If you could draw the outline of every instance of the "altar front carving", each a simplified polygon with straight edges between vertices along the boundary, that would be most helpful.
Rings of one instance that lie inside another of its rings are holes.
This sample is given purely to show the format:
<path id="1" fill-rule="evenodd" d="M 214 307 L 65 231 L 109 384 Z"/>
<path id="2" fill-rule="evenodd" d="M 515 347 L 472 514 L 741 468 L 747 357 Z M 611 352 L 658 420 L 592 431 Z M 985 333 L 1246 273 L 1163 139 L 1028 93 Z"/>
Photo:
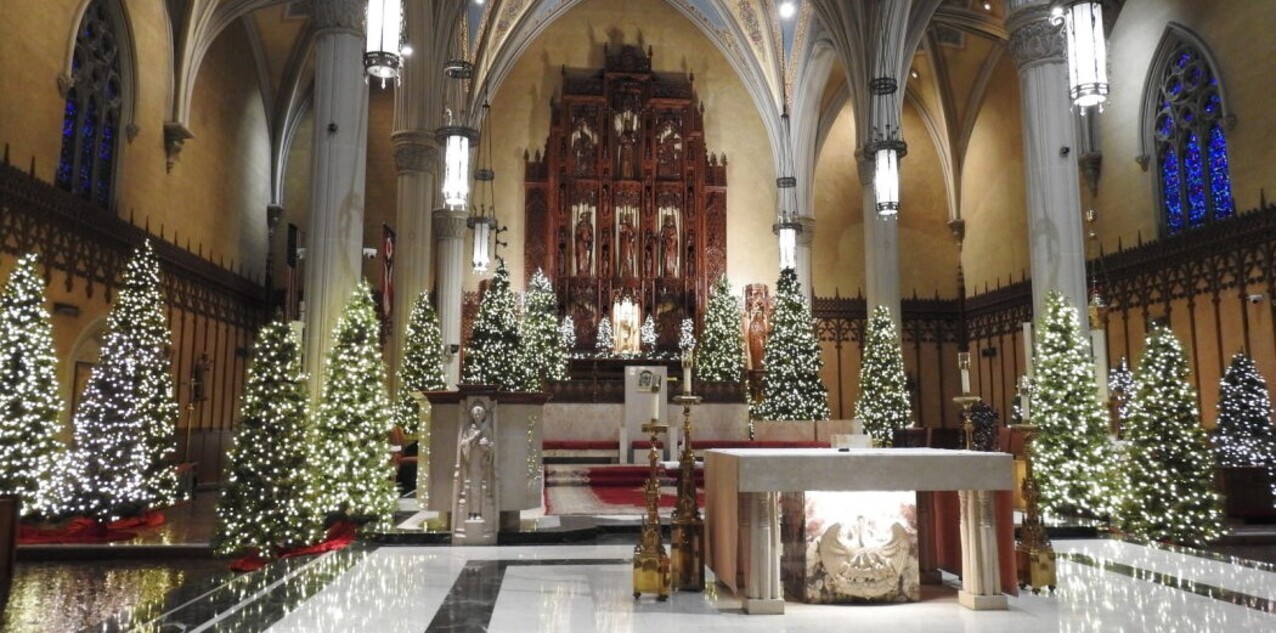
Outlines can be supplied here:
<path id="1" fill-rule="evenodd" d="M 525 272 L 529 279 L 539 268 L 554 281 L 560 314 L 573 316 L 578 350 L 593 350 L 599 319 L 612 318 L 615 330 L 618 305 L 637 312 L 623 315 L 626 324 L 653 316 L 657 335 L 656 350 L 677 350 L 681 320 L 691 317 L 699 324 L 711 282 L 726 271 L 726 157 L 708 153 L 704 136 L 704 111 L 694 92 L 694 77 L 652 72 L 652 51 L 625 45 L 620 51 L 605 50 L 605 68 L 594 71 L 563 71 L 560 96 L 552 106 L 550 132 L 544 150 L 525 157 Z"/>

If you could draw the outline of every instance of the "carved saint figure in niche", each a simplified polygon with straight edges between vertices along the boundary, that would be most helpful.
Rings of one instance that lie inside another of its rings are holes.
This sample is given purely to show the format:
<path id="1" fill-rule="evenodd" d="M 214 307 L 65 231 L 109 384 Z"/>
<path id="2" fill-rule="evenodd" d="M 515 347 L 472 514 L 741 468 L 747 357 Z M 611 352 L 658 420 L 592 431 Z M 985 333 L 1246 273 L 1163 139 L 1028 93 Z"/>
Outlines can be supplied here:
<path id="1" fill-rule="evenodd" d="M 677 166 L 681 160 L 682 150 L 682 139 L 674 122 L 665 120 L 656 135 L 657 149 L 658 174 L 662 177 L 676 177 L 680 172 Z"/>
<path id="2" fill-rule="evenodd" d="M 638 95 L 630 93 L 625 97 L 619 113 L 615 115 L 614 124 L 617 135 L 617 177 L 623 179 L 639 179 L 638 168 L 638 137 L 637 132 L 639 127 L 638 104 Z"/>
<path id="3" fill-rule="evenodd" d="M 632 213 L 622 213 L 618 235 L 619 277 L 630 277 L 634 275 L 634 263 L 633 258 L 636 232 L 633 227 L 632 218 Z"/>
<path id="4" fill-rule="evenodd" d="M 491 476 L 493 467 L 493 446 L 489 431 L 487 419 L 487 411 L 483 404 L 477 403 L 471 408 L 469 424 L 462 429 L 458 441 L 458 470 L 461 480 L 459 504 L 465 505 L 468 520 L 482 519 L 485 489 L 489 485 L 495 484 Z"/>
<path id="5" fill-rule="evenodd" d="M 685 248 L 686 252 L 685 259 L 686 276 L 693 279 L 695 275 L 695 258 L 694 235 L 694 231 L 688 229 L 685 240 Z"/>
<path id="6" fill-rule="evenodd" d="M 746 293 L 746 306 L 748 322 L 747 337 L 749 355 L 752 369 L 759 370 L 763 368 L 763 362 L 765 343 L 769 325 L 766 310 L 767 299 L 765 286 L 758 284 L 748 286 Z"/>
<path id="7" fill-rule="evenodd" d="M 568 254 L 567 250 L 568 238 L 568 229 L 564 226 L 560 226 L 558 230 L 557 255 L 556 260 L 556 276 L 561 277 L 566 275 L 567 260 Z"/>
<path id="8" fill-rule="evenodd" d="M 656 247 L 654 233 L 649 229 L 645 231 L 644 240 L 644 256 L 643 271 L 644 277 L 650 278 L 654 276 L 654 254 Z"/>
<path id="9" fill-rule="evenodd" d="M 588 276 L 591 271 L 591 265 L 593 241 L 593 228 L 590 211 L 582 211 L 575 229 L 575 248 L 576 272 L 578 276 Z"/>
<path id="10" fill-rule="evenodd" d="M 678 268 L 678 235 L 673 215 L 671 213 L 664 216 L 663 225 L 660 232 L 663 258 L 663 275 L 670 277 L 677 276 Z"/>
<path id="11" fill-rule="evenodd" d="M 600 255 L 598 264 L 599 272 L 599 277 L 604 278 L 610 278 L 612 274 L 610 243 L 604 238 L 600 246 Z"/>
<path id="12" fill-rule="evenodd" d="M 575 160 L 574 169 L 576 174 L 588 173 L 593 162 L 597 143 L 597 135 L 586 118 L 578 118 L 570 139 Z"/>

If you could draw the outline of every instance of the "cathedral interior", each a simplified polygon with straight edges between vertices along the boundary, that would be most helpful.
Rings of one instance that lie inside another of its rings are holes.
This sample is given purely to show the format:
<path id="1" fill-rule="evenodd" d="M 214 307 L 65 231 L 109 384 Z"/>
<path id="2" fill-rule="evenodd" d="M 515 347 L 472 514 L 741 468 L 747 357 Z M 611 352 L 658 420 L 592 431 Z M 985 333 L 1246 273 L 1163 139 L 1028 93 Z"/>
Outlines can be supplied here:
<path id="1" fill-rule="evenodd" d="M 383 319 L 382 353 L 396 367 L 413 298 L 428 290 L 439 311 L 449 385 L 455 385 L 481 297 L 499 260 L 520 292 L 540 270 L 552 281 L 560 316 L 572 317 L 577 352 L 593 351 L 601 319 L 617 323 L 617 348 L 639 349 L 639 323 L 651 316 L 658 350 L 677 350 L 683 320 L 701 326 L 712 285 L 724 274 L 741 302 L 748 374 L 761 375 L 765 318 L 786 255 L 810 303 L 833 420 L 854 418 L 866 324 L 873 307 L 888 306 L 899 328 L 913 421 L 926 429 L 960 429 L 961 351 L 970 353 L 969 389 L 1005 417 L 1015 408 L 1031 323 L 1051 290 L 1068 297 L 1088 330 L 1103 331 L 1102 367 L 1137 362 L 1153 325 L 1168 325 L 1185 348 L 1203 425 L 1214 427 L 1221 379 L 1233 353 L 1246 352 L 1268 380 L 1276 379 L 1276 219 L 1264 188 L 1276 183 L 1276 115 L 1265 110 L 1276 62 L 1276 4 L 1262 0 L 1102 0 L 1107 79 L 1104 103 L 1080 107 L 1070 99 L 1065 44 L 1047 0 L 403 0 L 402 68 L 388 80 L 364 73 L 365 0 L 65 0 L 7 3 L 0 18 L 0 280 L 29 252 L 41 253 L 67 429 L 99 352 L 123 267 L 134 247 L 149 239 L 161 263 L 179 420 L 177 452 L 206 490 L 221 483 L 258 327 L 279 315 L 303 331 L 305 371 L 317 377 L 342 305 L 361 279 L 368 280 Z M 540 630 L 642 630 L 700 626 L 759 627 L 737 609 L 678 599 L 646 612 L 629 601 L 624 539 L 576 550 L 524 545 L 500 555 L 542 562 L 501 564 L 505 587 L 527 589 L 532 598 L 474 588 L 488 630 L 528 630 L 519 617 L 537 617 Z M 360 545 L 302 573 L 305 598 L 230 619 L 239 630 L 347 630 L 363 612 L 374 630 L 454 630 L 441 614 L 460 600 L 450 578 L 479 559 Z M 1159 572 L 1177 565 L 1169 550 L 1120 552 L 1090 543 L 1061 554 L 1061 597 L 1023 596 L 1012 620 L 965 622 L 989 630 L 1266 630 L 1273 622 L 1263 609 L 1144 580 L 1063 561 L 1098 556 Z M 1268 563 L 1190 557 L 1180 576 L 1269 604 L 1276 574 Z M 830 616 L 876 630 L 901 619 L 942 631 L 962 627 L 953 599 L 944 612 L 822 611 L 815 605 L 791 605 L 786 617 L 801 630 L 822 630 Z M 897 201 L 886 213 L 874 188 L 876 151 L 884 146 L 898 154 Z M 377 600 L 359 583 L 398 575 L 407 580 Z M 573 363 L 573 378 L 598 381 L 598 364 Z M 564 388 L 564 401 L 591 404 L 607 397 Z M 450 142 L 467 141 L 467 163 L 451 164 Z M 782 225 L 797 227 L 790 254 L 780 240 Z M 494 261 L 471 265 L 477 238 Z"/>

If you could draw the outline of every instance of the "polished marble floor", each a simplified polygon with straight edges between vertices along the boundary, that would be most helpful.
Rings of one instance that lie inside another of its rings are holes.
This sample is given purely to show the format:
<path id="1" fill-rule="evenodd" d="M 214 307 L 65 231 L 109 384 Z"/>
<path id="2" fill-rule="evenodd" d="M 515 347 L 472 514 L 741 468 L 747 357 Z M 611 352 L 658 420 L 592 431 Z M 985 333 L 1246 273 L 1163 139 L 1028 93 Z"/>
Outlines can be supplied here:
<path id="1" fill-rule="evenodd" d="M 1276 566 L 1112 540 L 1055 541 L 1059 556 L 1059 589 L 1053 596 L 1025 594 L 1010 600 L 1010 611 L 974 613 L 960 608 L 950 587 L 930 587 L 920 603 L 870 606 L 834 606 L 787 603 L 784 616 L 744 616 L 737 598 L 718 585 L 703 593 L 676 593 L 668 602 L 632 599 L 630 577 L 631 544 L 464 548 L 452 547 L 375 547 L 359 545 L 304 561 L 292 561 L 237 578 L 234 583 L 173 596 L 144 615 L 123 614 L 90 630 L 272 631 L 292 633 L 347 632 L 619 632 L 715 631 L 784 633 L 838 631 L 1095 631 L 1276 631 Z"/>

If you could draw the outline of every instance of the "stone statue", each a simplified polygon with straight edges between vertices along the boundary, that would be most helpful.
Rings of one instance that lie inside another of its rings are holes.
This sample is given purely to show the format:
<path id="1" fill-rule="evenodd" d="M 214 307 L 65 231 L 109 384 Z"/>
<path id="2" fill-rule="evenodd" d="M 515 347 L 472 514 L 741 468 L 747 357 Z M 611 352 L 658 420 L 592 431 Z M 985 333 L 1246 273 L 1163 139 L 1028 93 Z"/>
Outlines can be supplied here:
<path id="1" fill-rule="evenodd" d="M 457 509 L 464 505 L 467 520 L 483 519 L 483 510 L 489 486 L 495 486 L 493 474 L 493 445 L 487 423 L 487 411 L 483 404 L 475 403 L 470 411 L 470 423 L 461 429 L 458 441 L 458 498 Z"/>
<path id="2" fill-rule="evenodd" d="M 584 211 L 580 214 L 575 231 L 575 248 L 576 272 L 578 276 L 588 276 L 591 271 L 591 265 L 593 241 L 593 229 L 590 211 Z"/>
<path id="3" fill-rule="evenodd" d="M 560 226 L 558 232 L 558 238 L 556 264 L 556 276 L 561 277 L 566 276 L 568 251 L 567 253 L 568 235 L 568 229 L 564 226 Z"/>
<path id="4" fill-rule="evenodd" d="M 751 369 L 758 370 L 763 369 L 765 342 L 769 327 L 766 311 L 766 292 L 765 287 L 750 286 L 746 291 L 746 307 L 748 318 L 747 338 Z"/>
<path id="5" fill-rule="evenodd" d="M 663 275 L 671 277 L 677 276 L 678 268 L 678 243 L 677 228 L 672 214 L 666 214 L 664 219 L 660 234 L 661 238 L 663 261 Z"/>
<path id="6" fill-rule="evenodd" d="M 654 266 L 655 236 L 649 228 L 645 233 L 644 240 L 644 254 L 643 273 L 644 277 L 650 278 L 655 275 Z"/>
<path id="7" fill-rule="evenodd" d="M 686 253 L 685 260 L 686 277 L 691 278 L 695 278 L 695 258 L 694 235 L 694 231 L 688 230 L 686 235 L 685 246 Z"/>

